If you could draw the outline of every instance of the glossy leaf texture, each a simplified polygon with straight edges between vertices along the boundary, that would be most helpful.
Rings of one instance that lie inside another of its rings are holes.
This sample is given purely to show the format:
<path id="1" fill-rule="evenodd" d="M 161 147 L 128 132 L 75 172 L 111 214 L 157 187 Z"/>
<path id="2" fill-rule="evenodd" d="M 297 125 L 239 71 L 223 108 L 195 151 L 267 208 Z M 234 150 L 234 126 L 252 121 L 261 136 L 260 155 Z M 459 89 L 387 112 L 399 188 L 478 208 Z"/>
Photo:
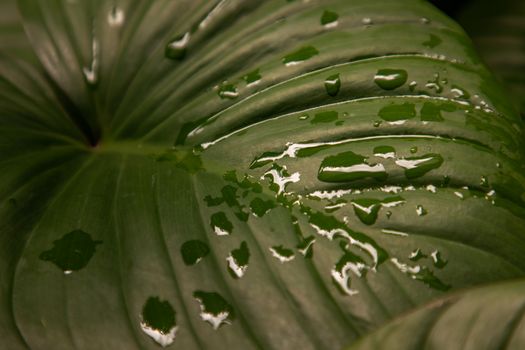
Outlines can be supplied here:
<path id="1" fill-rule="evenodd" d="M 516 104 L 519 108 L 523 119 L 525 115 L 525 5 L 522 1 L 506 0 L 494 7 L 492 2 L 485 0 L 472 1 L 458 16 L 458 20 L 472 38 L 481 56 L 487 64 L 502 80 L 513 95 Z"/>
<path id="2" fill-rule="evenodd" d="M 525 342 L 525 321 L 524 317 L 525 309 L 525 284 L 522 280 L 488 286 L 441 299 L 396 320 L 367 336 L 352 346 L 348 348 L 354 350 L 403 348 L 407 350 L 448 349 L 478 349 L 482 350 L 499 349 L 522 349 Z"/>
<path id="3" fill-rule="evenodd" d="M 20 0 L 11 21 L 18 34 L 27 33 L 19 53 L 2 45 L 0 113 L 0 193 L 3 200 L 0 210 L 0 336 L 10 349 L 155 349 L 163 346 L 181 349 L 338 349 L 404 312 L 455 289 L 524 276 L 525 185 L 521 121 L 511 102 L 479 60 L 461 28 L 424 1 L 313 0 L 131 1 Z"/>

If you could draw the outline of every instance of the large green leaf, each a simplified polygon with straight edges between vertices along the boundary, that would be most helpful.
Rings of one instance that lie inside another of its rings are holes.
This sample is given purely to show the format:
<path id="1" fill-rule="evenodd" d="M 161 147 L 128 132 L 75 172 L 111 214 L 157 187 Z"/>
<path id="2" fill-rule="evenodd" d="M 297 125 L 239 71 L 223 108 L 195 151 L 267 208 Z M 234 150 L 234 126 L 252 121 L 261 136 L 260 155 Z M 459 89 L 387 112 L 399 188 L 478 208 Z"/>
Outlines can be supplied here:
<path id="1" fill-rule="evenodd" d="M 471 349 L 484 350 L 501 349 L 516 350 L 523 349 L 525 345 L 525 284 L 522 280 L 485 287 L 460 294 L 456 294 L 433 302 L 418 310 L 396 320 L 367 336 L 348 349 L 357 350 L 374 349 L 372 350 L 401 348 L 407 350 L 448 349 Z"/>
<path id="2" fill-rule="evenodd" d="M 24 48 L 20 54 L 2 48 L 0 66 L 1 199 L 0 272 L 0 336 L 10 349 L 141 349 L 172 345 L 181 349 L 207 348 L 338 349 L 394 317 L 449 290 L 525 275 L 524 203 L 523 144 L 520 120 L 504 93 L 478 59 L 462 30 L 424 1 L 291 1 L 279 0 L 167 1 L 76 1 L 20 0 L 18 4 L 24 28 L 39 63 Z"/>

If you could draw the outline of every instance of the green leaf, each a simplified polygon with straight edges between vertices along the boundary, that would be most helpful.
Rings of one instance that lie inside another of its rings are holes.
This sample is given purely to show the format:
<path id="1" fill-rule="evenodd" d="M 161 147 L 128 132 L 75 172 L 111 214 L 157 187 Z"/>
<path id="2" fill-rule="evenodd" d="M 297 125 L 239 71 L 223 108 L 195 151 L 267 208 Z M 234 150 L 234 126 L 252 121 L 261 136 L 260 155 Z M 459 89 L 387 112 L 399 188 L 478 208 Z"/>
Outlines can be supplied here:
<path id="1" fill-rule="evenodd" d="M 167 0 L 145 1 L 77 1 L 19 0 L 15 35 L 28 34 L 22 50 L 11 50 L 11 40 L 0 46 L 0 201 L 0 335 L 10 349 L 153 349 L 163 346 L 185 349 L 237 348 L 241 349 L 340 348 L 399 315 L 448 291 L 524 275 L 525 184 L 521 122 L 509 99 L 477 57 L 460 27 L 422 0 L 223 1 Z"/>
<path id="2" fill-rule="evenodd" d="M 392 321 L 378 330 L 366 336 L 355 344 L 346 349 L 350 350 L 385 349 L 402 348 L 408 350 L 445 349 L 522 349 L 525 345 L 524 331 L 525 327 L 525 284 L 523 280 L 519 280 L 485 287 L 449 296 L 435 301 L 419 309 Z"/>

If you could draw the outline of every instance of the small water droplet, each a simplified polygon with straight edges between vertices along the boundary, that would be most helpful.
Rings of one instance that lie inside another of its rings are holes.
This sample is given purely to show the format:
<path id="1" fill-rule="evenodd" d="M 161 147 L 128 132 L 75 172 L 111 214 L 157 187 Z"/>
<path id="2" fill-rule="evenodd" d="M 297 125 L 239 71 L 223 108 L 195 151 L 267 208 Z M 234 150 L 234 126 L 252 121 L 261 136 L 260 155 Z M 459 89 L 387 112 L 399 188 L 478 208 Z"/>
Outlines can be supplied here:
<path id="1" fill-rule="evenodd" d="M 432 185 L 427 185 L 426 188 L 429 192 L 434 193 L 438 192 L 437 191 L 437 190 L 436 186 Z"/>
<path id="2" fill-rule="evenodd" d="M 366 17 L 362 19 L 362 23 L 365 25 L 369 25 L 372 24 L 372 19 L 368 17 Z"/>
<path id="3" fill-rule="evenodd" d="M 97 84 L 98 80 L 98 41 L 94 38 L 93 37 L 92 44 L 92 58 L 91 63 L 89 67 L 83 67 L 83 74 L 87 84 L 91 86 L 95 86 Z"/>
<path id="4" fill-rule="evenodd" d="M 283 62 L 286 66 L 290 66 L 298 64 L 315 56 L 319 54 L 318 50 L 312 46 L 306 46 L 299 49 L 298 50 L 287 55 L 283 58 Z"/>
<path id="5" fill-rule="evenodd" d="M 200 316 L 202 320 L 210 324 L 215 331 L 224 324 L 231 324 L 234 318 L 234 313 L 233 308 L 222 296 L 217 293 L 213 292 L 195 291 L 193 294 L 194 298 L 199 302 L 200 308 Z"/>
<path id="6" fill-rule="evenodd" d="M 278 246 L 274 246 L 269 248 L 270 252 L 271 252 L 273 257 L 277 258 L 281 263 L 284 263 L 292 261 L 295 257 L 293 251 L 280 245 Z"/>
<path id="7" fill-rule="evenodd" d="M 63 270 L 65 274 L 69 274 L 73 271 L 78 271 L 86 266 L 94 254 L 96 249 L 96 246 L 102 243 L 102 241 L 94 241 L 89 234 L 81 230 L 74 230 L 61 238 L 53 242 L 53 248 L 49 250 L 45 251 L 40 254 L 40 260 L 49 261 L 53 263 L 58 267 Z"/>
<path id="8" fill-rule="evenodd" d="M 408 257 L 409 259 L 413 261 L 417 261 L 427 257 L 421 250 L 421 249 L 418 248 L 412 252 Z"/>
<path id="9" fill-rule="evenodd" d="M 434 89 L 438 94 L 442 92 L 443 91 L 443 87 L 441 85 L 438 72 L 435 75 L 434 73 L 434 78 L 433 80 L 429 80 L 425 86 L 429 89 Z"/>
<path id="10" fill-rule="evenodd" d="M 223 212 L 216 212 L 218 213 L 214 213 L 211 217 L 211 223 L 210 223 L 213 230 L 218 236 L 222 236 L 231 234 L 233 230 L 233 225 L 227 217 L 225 213 Z"/>
<path id="11" fill-rule="evenodd" d="M 183 260 L 186 265 L 194 265 L 198 263 L 198 262 L 209 254 L 210 250 L 207 244 L 199 240 L 192 240 L 184 242 L 181 248 L 181 253 Z"/>
<path id="12" fill-rule="evenodd" d="M 221 99 L 233 99 L 237 98 L 239 94 L 237 88 L 234 84 L 229 83 L 225 81 L 220 85 L 216 87 L 217 91 L 218 94 Z"/>
<path id="13" fill-rule="evenodd" d="M 414 154 L 417 153 L 418 149 L 416 146 L 410 148 L 410 153 Z"/>
<path id="14" fill-rule="evenodd" d="M 412 92 L 414 92 L 417 85 L 417 82 L 415 81 L 413 81 L 409 83 L 409 90 Z"/>
<path id="15" fill-rule="evenodd" d="M 309 117 L 309 115 L 305 114 L 301 115 L 297 118 L 300 120 L 307 120 Z"/>
<path id="16" fill-rule="evenodd" d="M 145 304 L 142 311 L 140 326 L 144 333 L 145 333 L 162 346 L 165 347 L 173 343 L 178 328 L 176 325 L 175 312 L 169 301 L 162 301 L 157 297 L 150 297 Z"/>
<path id="17" fill-rule="evenodd" d="M 118 7 L 114 6 L 110 12 L 109 12 L 107 20 L 109 25 L 112 27 L 116 27 L 120 26 L 124 23 L 125 17 L 124 11 Z"/>
<path id="18" fill-rule="evenodd" d="M 481 176 L 480 183 L 480 185 L 484 187 L 488 187 L 489 185 L 488 180 L 486 176 Z"/>
<path id="19" fill-rule="evenodd" d="M 187 51 L 187 47 L 190 41 L 191 35 L 189 31 L 184 34 L 174 39 L 168 43 L 165 49 L 165 56 L 171 59 L 182 60 L 186 55 Z"/>
<path id="20" fill-rule="evenodd" d="M 420 18 L 421 23 L 425 24 L 429 24 L 430 22 L 431 21 L 427 18 L 425 17 L 421 17 L 423 18 Z"/>
<path id="21" fill-rule="evenodd" d="M 228 268 L 231 275 L 235 278 L 242 278 L 246 272 L 248 265 L 250 256 L 250 252 L 247 243 L 243 241 L 240 246 L 240 248 L 232 250 L 230 254 L 226 259 L 228 263 Z"/>
<path id="22" fill-rule="evenodd" d="M 339 15 L 336 13 L 331 11 L 325 10 L 322 15 L 320 20 L 321 24 L 322 25 L 326 28 L 332 28 L 337 26 L 338 25 L 338 21 Z"/>
<path id="23" fill-rule="evenodd" d="M 400 69 L 381 69 L 377 71 L 377 72 L 374 78 L 375 83 L 381 88 L 385 90 L 392 90 L 397 88 L 401 86 L 406 83 L 408 76 L 406 70 Z"/>
<path id="24" fill-rule="evenodd" d="M 382 123 L 382 121 L 375 121 L 373 125 L 375 127 L 380 127 Z"/>
<path id="25" fill-rule="evenodd" d="M 301 254 L 306 258 L 312 258 L 313 254 L 313 246 L 315 242 L 316 241 L 314 236 L 310 236 L 303 239 L 302 242 L 297 245 L 297 248 L 300 253 Z"/>
<path id="26" fill-rule="evenodd" d="M 392 212 L 391 211 L 387 211 L 386 214 L 387 219 L 388 219 L 392 216 Z"/>
<path id="27" fill-rule="evenodd" d="M 335 74 L 328 77 L 325 81 L 325 88 L 327 92 L 327 94 L 333 97 L 334 97 L 339 93 L 341 85 L 340 75 L 339 74 Z"/>
<path id="28" fill-rule="evenodd" d="M 260 73 L 260 69 L 257 69 L 245 75 L 243 78 L 248 86 L 251 86 L 256 84 L 259 83 L 262 78 L 261 74 Z"/>
<path id="29" fill-rule="evenodd" d="M 435 266 L 440 269 L 446 266 L 448 262 L 441 257 L 441 253 L 437 250 L 435 250 L 430 255 L 433 261 L 434 265 Z"/>
<path id="30" fill-rule="evenodd" d="M 149 297 L 142 309 L 142 312 L 140 326 L 143 332 L 150 336 L 151 338 L 164 347 L 168 346 L 175 340 L 175 336 L 178 328 L 175 321 L 175 311 L 168 301 L 162 301 L 157 297 Z"/>
<path id="31" fill-rule="evenodd" d="M 418 216 L 424 216 L 428 213 L 426 209 L 421 205 L 417 205 L 416 208 L 416 212 Z"/>

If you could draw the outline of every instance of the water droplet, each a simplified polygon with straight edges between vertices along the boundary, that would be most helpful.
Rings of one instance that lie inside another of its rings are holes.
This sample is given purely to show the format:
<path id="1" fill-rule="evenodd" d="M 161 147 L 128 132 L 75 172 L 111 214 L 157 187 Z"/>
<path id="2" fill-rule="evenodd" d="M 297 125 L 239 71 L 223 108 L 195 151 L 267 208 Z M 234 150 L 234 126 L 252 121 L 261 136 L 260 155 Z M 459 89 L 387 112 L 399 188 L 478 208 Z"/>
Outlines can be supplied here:
<path id="1" fill-rule="evenodd" d="M 412 92 L 414 92 L 417 85 L 417 82 L 415 81 L 413 81 L 409 83 L 409 90 Z"/>
<path id="2" fill-rule="evenodd" d="M 437 250 L 435 250 L 430 255 L 433 261 L 434 265 L 435 266 L 440 269 L 446 266 L 448 262 L 441 257 L 441 253 Z"/>
<path id="3" fill-rule="evenodd" d="M 464 89 L 456 85 L 452 85 L 451 87 L 451 91 L 453 94 L 453 98 L 460 99 L 468 99 L 470 98 L 470 94 Z"/>
<path id="4" fill-rule="evenodd" d="M 340 74 L 336 74 L 330 76 L 326 78 L 325 83 L 325 88 L 327 92 L 327 94 L 333 97 L 334 97 L 339 93 L 341 85 Z"/>
<path id="5" fill-rule="evenodd" d="M 419 261 L 419 260 L 427 257 L 419 248 L 410 253 L 409 258 L 412 261 Z"/>
<path id="6" fill-rule="evenodd" d="M 406 83 L 408 76 L 406 70 L 398 69 L 382 69 L 378 70 L 374 78 L 375 83 L 381 88 L 385 90 L 392 90 L 397 88 L 401 86 Z"/>
<path id="7" fill-rule="evenodd" d="M 428 213 L 426 209 L 424 209 L 424 207 L 420 205 L 417 205 L 416 208 L 416 212 L 418 216 L 424 216 Z"/>
<path id="8" fill-rule="evenodd" d="M 94 254 L 97 245 L 102 243 L 102 241 L 93 241 L 89 234 L 81 230 L 75 230 L 66 234 L 61 238 L 53 242 L 53 248 L 49 250 L 45 251 L 40 254 L 40 260 L 49 261 L 53 263 L 58 267 L 63 270 L 65 274 L 69 274 L 73 271 L 78 271 L 86 266 Z"/>
<path id="9" fill-rule="evenodd" d="M 388 229 L 382 229 L 381 232 L 386 234 L 403 237 L 407 237 L 410 236 L 406 233 L 401 231 Z"/>
<path id="10" fill-rule="evenodd" d="M 300 120 L 306 120 L 310 117 L 309 116 L 308 114 L 305 114 L 301 115 L 297 118 Z"/>
<path id="11" fill-rule="evenodd" d="M 336 121 L 338 118 L 338 112 L 334 111 L 327 111 L 325 112 L 321 112 L 317 113 L 311 121 L 310 123 L 312 124 L 329 123 Z"/>
<path id="12" fill-rule="evenodd" d="M 326 28 L 332 28 L 337 26 L 338 25 L 338 21 L 339 15 L 336 13 L 331 11 L 325 10 L 322 15 L 320 20 L 321 24 L 322 25 Z"/>
<path id="13" fill-rule="evenodd" d="M 431 48 L 433 48 L 441 44 L 442 42 L 442 40 L 437 36 L 433 34 L 430 34 L 430 39 L 422 43 L 425 46 Z"/>
<path id="14" fill-rule="evenodd" d="M 301 48 L 294 52 L 287 55 L 283 58 L 283 63 L 287 66 L 295 65 L 300 63 L 313 57 L 314 56 L 319 54 L 318 50 L 312 46 L 306 46 Z"/>
<path id="15" fill-rule="evenodd" d="M 379 111 L 378 115 L 384 120 L 390 122 L 395 122 L 401 120 L 405 120 L 410 119 L 415 117 L 416 115 L 415 105 L 411 103 L 405 103 L 403 104 L 392 104 L 384 107 Z"/>
<path id="16" fill-rule="evenodd" d="M 372 178 L 381 181 L 385 180 L 387 176 L 384 166 L 380 163 L 376 164 L 368 164 L 365 157 L 349 151 L 333 156 L 329 156 L 323 160 L 318 173 L 318 179 L 325 182 L 344 182 L 364 179 L 365 178 Z"/>
<path id="17" fill-rule="evenodd" d="M 484 187 L 488 187 L 489 185 L 488 180 L 486 176 L 481 176 L 480 185 Z"/>
<path id="18" fill-rule="evenodd" d="M 272 183 L 271 182 L 270 189 L 271 189 L 278 194 L 282 194 L 285 193 L 286 188 L 288 184 L 295 183 L 300 181 L 300 174 L 297 172 L 290 175 L 285 167 L 274 163 L 271 169 L 266 172 L 263 176 L 263 178 L 270 178 Z"/>
<path id="19" fill-rule="evenodd" d="M 382 122 L 383 121 L 375 121 L 373 125 L 374 127 L 378 127 L 381 126 Z"/>
<path id="20" fill-rule="evenodd" d="M 442 291 L 446 291 L 452 287 L 444 283 L 435 276 L 433 272 L 426 267 L 422 267 L 418 265 L 413 267 L 403 263 L 399 262 L 397 258 L 392 258 L 391 261 L 400 271 L 410 276 L 413 280 L 418 280 L 429 286 L 430 288 Z"/>
<path id="21" fill-rule="evenodd" d="M 410 148 L 410 153 L 414 154 L 417 153 L 418 149 L 416 146 Z"/>
<path id="22" fill-rule="evenodd" d="M 150 297 L 145 304 L 142 311 L 140 326 L 144 332 L 162 346 L 165 347 L 173 343 L 178 328 L 176 325 L 175 312 L 169 301 L 162 301 L 157 297 Z"/>
<path id="23" fill-rule="evenodd" d="M 365 25 L 369 25 L 372 24 L 372 19 L 368 17 L 366 17 L 362 19 L 362 23 Z"/>
<path id="24" fill-rule="evenodd" d="M 459 192 L 460 191 L 455 191 L 454 194 L 455 195 L 461 199 L 464 199 L 464 197 L 463 193 Z"/>
<path id="25" fill-rule="evenodd" d="M 245 75 L 243 78 L 248 86 L 251 86 L 256 84 L 260 81 L 262 77 L 260 74 L 260 69 L 257 69 Z"/>
<path id="26" fill-rule="evenodd" d="M 409 179 L 413 179 L 422 176 L 432 170 L 440 167 L 443 163 L 443 159 L 441 155 L 435 154 L 426 154 L 420 157 L 410 157 L 396 160 L 395 163 L 399 166 L 405 169 L 405 176 Z"/>
<path id="27" fill-rule="evenodd" d="M 246 272 L 248 266 L 250 255 L 249 249 L 247 244 L 244 240 L 240 246 L 240 248 L 232 250 L 230 254 L 226 259 L 228 263 L 228 268 L 231 275 L 235 278 L 242 278 Z"/>
<path id="28" fill-rule="evenodd" d="M 210 250 L 207 244 L 199 240 L 192 240 L 184 242 L 181 248 L 181 253 L 183 260 L 186 265 L 194 265 L 198 263 L 198 262 L 209 254 Z"/>
<path id="29" fill-rule="evenodd" d="M 295 256 L 292 250 L 286 248 L 281 245 L 279 246 L 274 246 L 269 248 L 270 251 L 274 257 L 278 259 L 281 263 L 289 262 L 293 260 Z"/>
<path id="30" fill-rule="evenodd" d="M 392 216 L 392 212 L 391 211 L 387 211 L 386 214 L 387 219 L 388 219 Z"/>
<path id="31" fill-rule="evenodd" d="M 442 92 L 443 91 L 443 87 L 441 85 L 438 72 L 435 74 L 434 75 L 434 80 L 429 80 L 425 86 L 429 89 L 434 89 L 438 94 Z"/>
<path id="32" fill-rule="evenodd" d="M 355 215 L 360 219 L 360 221 L 367 225 L 371 225 L 375 223 L 377 219 L 378 213 L 381 208 L 381 201 L 374 199 L 370 199 L 363 198 L 357 199 L 351 202 L 354 208 Z"/>
<path id="33" fill-rule="evenodd" d="M 266 201 L 262 199 L 257 197 L 252 200 L 250 204 L 250 208 L 252 212 L 255 216 L 260 217 L 264 216 L 268 211 L 272 209 L 276 206 L 274 202 L 271 200 L 266 200 Z"/>
<path id="34" fill-rule="evenodd" d="M 92 44 L 92 58 L 91 63 L 89 67 L 83 67 L 83 73 L 87 84 L 91 86 L 95 86 L 97 84 L 98 80 L 98 41 L 94 38 L 93 37 Z"/>
<path id="35" fill-rule="evenodd" d="M 351 272 L 358 277 L 361 277 L 365 274 L 368 267 L 363 260 L 359 257 L 347 251 L 336 264 L 331 271 L 332 278 L 334 282 L 340 291 L 345 294 L 350 296 L 358 294 L 357 290 L 351 288 Z"/>
<path id="36" fill-rule="evenodd" d="M 390 146 L 378 146 L 373 149 L 374 156 L 384 158 L 384 159 L 395 158 L 396 154 L 396 149 Z"/>
<path id="37" fill-rule="evenodd" d="M 124 22 L 125 18 L 124 11 L 118 7 L 114 6 L 110 12 L 109 12 L 107 20 L 109 25 L 112 27 L 116 27 L 121 26 Z"/>
<path id="38" fill-rule="evenodd" d="M 314 236 L 310 236 L 305 238 L 304 238 L 301 243 L 300 242 L 297 246 L 298 251 L 306 258 L 312 258 L 313 254 L 313 246 L 315 242 L 316 241 Z"/>
<path id="39" fill-rule="evenodd" d="M 223 99 L 233 99 L 237 98 L 239 94 L 235 85 L 227 82 L 226 81 L 217 87 L 217 92 L 220 98 Z"/>
<path id="40" fill-rule="evenodd" d="M 218 213 L 214 213 L 211 217 L 211 226 L 213 230 L 218 236 L 229 235 L 233 230 L 233 225 L 229 220 L 224 212 L 216 212 Z"/>
<path id="41" fill-rule="evenodd" d="M 174 39 L 168 43 L 165 49 L 165 56 L 170 59 L 181 60 L 186 56 L 187 51 L 187 47 L 190 41 L 191 36 L 190 32 L 186 32 L 186 33 Z"/>
<path id="42" fill-rule="evenodd" d="M 427 184 L 426 189 L 432 193 L 436 193 L 437 191 L 437 190 L 436 186 L 432 185 L 428 185 Z"/>
<path id="43" fill-rule="evenodd" d="M 213 292 L 195 291 L 193 294 L 194 298 L 200 303 L 200 316 L 203 321 L 207 322 L 216 330 L 224 324 L 231 324 L 234 318 L 234 313 L 233 308 L 222 296 L 217 293 Z"/>
<path id="44" fill-rule="evenodd" d="M 429 24 L 430 22 L 431 21 L 427 18 L 424 17 L 420 18 L 421 23 L 425 24 Z"/>

